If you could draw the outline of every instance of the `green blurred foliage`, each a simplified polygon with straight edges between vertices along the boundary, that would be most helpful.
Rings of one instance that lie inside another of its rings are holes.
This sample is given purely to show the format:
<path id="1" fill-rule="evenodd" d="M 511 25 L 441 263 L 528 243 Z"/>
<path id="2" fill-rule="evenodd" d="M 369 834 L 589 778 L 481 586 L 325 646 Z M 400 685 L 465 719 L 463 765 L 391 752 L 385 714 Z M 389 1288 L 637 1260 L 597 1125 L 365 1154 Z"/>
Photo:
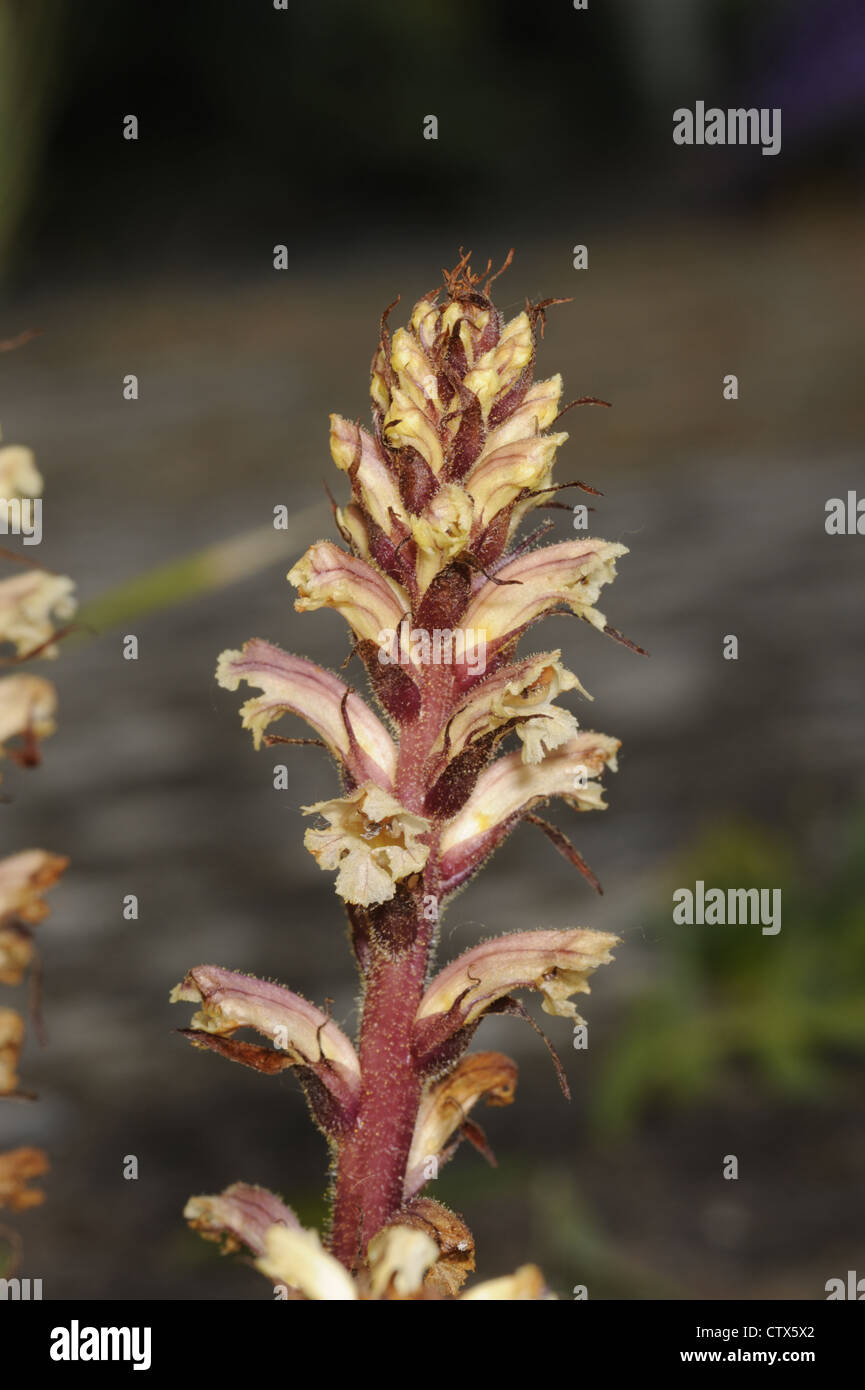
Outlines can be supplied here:
<path id="1" fill-rule="evenodd" d="M 543 1268 L 549 1284 L 560 1298 L 587 1297 L 574 1293 L 577 1287 L 585 1288 L 592 1299 L 640 1299 L 673 1300 L 688 1297 L 688 1292 L 684 1286 L 661 1271 L 651 1268 L 610 1238 L 599 1221 L 588 1198 L 582 1194 L 569 1171 L 553 1168 L 534 1176 L 530 1189 L 530 1196 L 544 1250 Z"/>
<path id="2" fill-rule="evenodd" d="M 656 922 L 661 980 L 637 996 L 621 1022 L 594 1099 L 593 1119 L 603 1134 L 628 1131 L 649 1103 L 658 1099 L 681 1104 L 710 1100 L 743 1068 L 750 1082 L 769 1095 L 814 1098 L 837 1091 L 845 1079 L 841 1061 L 865 1054 L 865 1012 L 862 983 L 865 960 L 865 813 L 859 813 L 837 837 L 835 871 L 828 883 L 814 878 L 805 857 L 758 825 L 728 824 L 717 828 L 693 848 L 671 876 L 671 889 L 704 880 L 706 890 L 756 886 L 782 889 L 782 926 L 777 936 L 762 935 L 759 925 L 673 925 L 670 918 Z"/>

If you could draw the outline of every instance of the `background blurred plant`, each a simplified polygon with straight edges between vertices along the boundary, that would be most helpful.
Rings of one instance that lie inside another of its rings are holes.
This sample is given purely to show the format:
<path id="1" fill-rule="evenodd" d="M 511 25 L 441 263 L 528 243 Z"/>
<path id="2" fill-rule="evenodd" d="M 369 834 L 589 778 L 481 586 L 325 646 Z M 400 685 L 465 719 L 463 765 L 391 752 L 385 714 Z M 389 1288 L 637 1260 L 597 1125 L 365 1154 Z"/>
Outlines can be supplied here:
<path id="1" fill-rule="evenodd" d="M 39 849 L 26 849 L 0 859 L 0 985 L 18 988 L 26 982 L 30 985 L 30 1013 L 40 1034 L 38 959 L 32 930 L 49 912 L 43 896 L 67 867 L 67 858 Z M 0 664 L 8 669 L 58 655 L 59 626 L 73 615 L 72 581 L 39 568 L 26 551 L 3 550 L 1 558 L 16 565 L 15 573 L 0 581 L 0 647 L 4 652 Z M 53 732 L 57 693 L 51 681 L 15 669 L 0 678 L 0 756 L 28 769 L 39 765 L 41 740 Z M 35 498 L 41 498 L 42 481 L 30 449 L 16 444 L 0 448 L 0 508 L 5 532 L 22 523 L 31 525 Z M 24 1146 L 0 1153 L 0 1207 L 19 1212 L 40 1204 L 44 1193 L 29 1184 L 48 1170 L 48 1158 L 41 1149 Z M 16 1008 L 0 1006 L 0 1100 L 33 1099 L 33 1094 L 19 1089 L 18 1062 L 26 1031 L 24 1015 Z M 3 1228 L 0 1232 L 0 1275 L 7 1276 L 17 1267 L 21 1241 Z M 0 344 L 0 351 L 17 346 L 19 338 Z"/>
<path id="2" fill-rule="evenodd" d="M 671 915 L 659 916 L 648 928 L 658 957 L 658 982 L 639 991 L 610 1041 L 610 1059 L 595 1091 L 594 1117 L 603 1132 L 623 1132 L 633 1126 L 650 1101 L 660 1099 L 679 1104 L 708 1102 L 734 1077 L 736 1064 L 744 1064 L 750 1083 L 772 1094 L 816 1098 L 843 1085 L 843 1057 L 865 1055 L 865 1018 L 860 987 L 865 958 L 865 811 L 845 822 L 836 838 L 835 871 L 814 876 L 806 853 L 758 824 L 731 821 L 710 830 L 668 874 L 669 892 L 698 880 L 725 890 L 747 884 L 782 888 L 782 930 L 775 936 L 762 936 L 757 926 L 671 925 Z"/>

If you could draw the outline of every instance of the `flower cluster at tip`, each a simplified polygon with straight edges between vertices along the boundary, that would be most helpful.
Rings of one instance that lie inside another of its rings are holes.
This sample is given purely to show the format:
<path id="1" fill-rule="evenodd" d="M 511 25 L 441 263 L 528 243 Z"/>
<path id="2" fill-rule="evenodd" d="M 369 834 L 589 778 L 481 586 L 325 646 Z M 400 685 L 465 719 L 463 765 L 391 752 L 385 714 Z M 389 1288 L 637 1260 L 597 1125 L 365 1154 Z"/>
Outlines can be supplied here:
<path id="1" fill-rule="evenodd" d="M 440 289 L 424 296 L 393 335 L 384 315 L 371 375 L 372 431 L 333 415 L 330 435 L 333 460 L 351 484 L 351 500 L 333 511 L 342 543 L 314 543 L 289 573 L 301 612 L 333 607 L 345 618 L 380 714 L 334 673 L 257 638 L 220 655 L 216 680 L 230 691 L 245 683 L 257 691 L 240 710 L 256 745 L 281 741 L 267 731 L 287 713 L 302 717 L 339 765 L 344 794 L 302 809 L 318 818 L 304 842 L 347 905 L 358 962 L 367 970 L 372 942 L 385 954 L 407 949 L 402 922 L 420 920 L 423 903 L 434 901 L 436 915 L 522 820 L 530 819 L 597 888 L 597 881 L 564 834 L 534 813 L 554 796 L 578 811 L 604 809 L 601 775 L 616 766 L 618 740 L 583 728 L 558 698 L 573 691 L 591 699 L 555 649 L 518 657 L 517 643 L 539 619 L 566 611 L 617 637 L 597 605 L 626 547 L 594 538 L 539 545 L 547 525 L 519 540 L 519 526 L 563 486 L 595 491 L 581 482 L 553 483 L 555 453 L 568 436 L 553 429 L 560 415 L 561 378 L 534 381 L 536 340 L 545 305 L 531 305 L 505 323 L 465 256 Z M 514 992 L 539 990 L 545 1012 L 577 1020 L 572 995 L 587 992 L 590 973 L 610 960 L 614 936 L 578 928 L 522 932 L 481 943 L 430 979 L 414 1020 L 410 1047 L 423 1086 L 400 1209 L 371 1242 L 355 1278 L 269 1194 L 237 1184 L 219 1197 L 194 1198 L 186 1213 L 199 1229 L 248 1246 L 264 1273 L 306 1298 L 450 1297 L 474 1265 L 454 1214 L 418 1194 L 430 1175 L 427 1160 L 446 1161 L 464 1136 L 484 1150 L 483 1134 L 467 1115 L 479 1100 L 505 1105 L 512 1098 L 517 1069 L 501 1054 L 465 1052 L 482 1017 L 493 1012 L 525 1013 Z M 295 1067 L 316 1120 L 337 1151 L 355 1124 L 363 1083 L 356 1050 L 327 1015 L 282 987 L 207 966 L 191 971 L 172 998 L 202 1003 L 187 1034 L 192 1042 L 264 1071 Z M 510 1279 L 479 1286 L 468 1298 L 541 1298 L 547 1296 L 538 1272 L 528 1266 Z M 272 1049 L 233 1038 L 249 1026 L 276 1044 Z"/>
<path id="2" fill-rule="evenodd" d="M 434 291 L 414 306 L 409 325 L 390 334 L 385 314 L 372 372 L 373 432 L 333 415 L 330 451 L 351 484 L 352 501 L 333 510 L 345 546 L 322 540 L 312 546 L 287 576 L 298 590 L 298 611 L 333 607 L 346 619 L 384 719 L 335 675 L 258 639 L 220 657 L 216 679 L 232 691 L 244 682 L 262 692 L 242 705 L 243 722 L 260 746 L 270 724 L 288 712 L 306 719 L 340 764 L 348 796 L 304 809 L 324 816 L 328 828 L 309 830 L 305 843 L 322 867 L 337 872 L 337 890 L 346 902 L 366 909 L 393 898 L 397 883 L 422 869 L 434 823 L 446 824 L 433 874 L 440 898 L 462 885 L 532 806 L 555 795 L 581 810 L 604 808 L 597 776 L 616 765 L 617 740 L 580 729 L 575 715 L 556 701 L 571 690 L 588 695 L 556 649 L 516 659 L 516 642 L 536 621 L 553 612 L 570 611 L 598 628 L 610 630 L 596 604 L 626 547 L 589 537 L 545 546 L 515 538 L 522 521 L 564 485 L 551 481 L 556 451 L 568 435 L 550 430 L 560 412 L 561 377 L 533 381 L 537 325 L 544 306 L 530 306 L 506 324 L 464 261 L 446 279 L 445 297 Z M 424 645 L 408 639 L 403 662 L 382 664 L 381 636 L 407 627 L 411 634 L 448 634 L 442 664 L 424 662 Z M 400 788 L 395 785 L 405 732 L 434 722 L 436 736 Z M 507 735 L 515 734 L 519 749 L 492 761 Z M 472 659 L 479 646 L 486 653 L 483 672 Z"/>

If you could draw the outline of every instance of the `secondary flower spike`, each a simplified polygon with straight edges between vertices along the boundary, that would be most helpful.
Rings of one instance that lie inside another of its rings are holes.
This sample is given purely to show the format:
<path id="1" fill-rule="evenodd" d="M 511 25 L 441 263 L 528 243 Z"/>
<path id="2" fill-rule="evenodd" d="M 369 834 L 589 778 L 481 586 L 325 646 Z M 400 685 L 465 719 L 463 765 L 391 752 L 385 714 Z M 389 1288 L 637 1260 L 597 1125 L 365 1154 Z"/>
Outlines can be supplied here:
<path id="1" fill-rule="evenodd" d="M 319 742 L 332 754 L 340 780 L 332 797 L 299 808 L 314 818 L 303 841 L 344 902 L 361 985 L 356 1046 L 326 1012 L 278 985 L 208 965 L 192 969 L 171 997 L 202 1005 L 185 1034 L 192 1043 L 269 1074 L 293 1067 L 332 1152 L 331 1210 L 326 1237 L 303 1227 L 281 1197 L 235 1180 L 219 1196 L 191 1198 L 185 1215 L 203 1235 L 249 1251 L 281 1297 L 294 1301 L 544 1300 L 552 1296 L 534 1264 L 461 1291 L 475 1264 L 474 1242 L 463 1218 L 436 1201 L 430 1189 L 463 1138 L 494 1163 L 475 1108 L 513 1102 L 517 1065 L 501 1053 L 467 1050 L 488 1014 L 528 1015 L 517 995 L 535 990 L 553 1018 L 578 1019 L 572 996 L 588 993 L 590 975 L 611 960 L 617 937 L 580 927 L 513 932 L 474 946 L 435 973 L 434 954 L 447 903 L 523 820 L 542 829 L 566 860 L 599 886 L 566 833 L 536 814 L 553 797 L 574 813 L 604 809 L 602 777 L 617 768 L 618 739 L 584 729 L 570 701 L 591 698 L 556 650 L 516 650 L 545 616 L 566 612 L 617 638 L 599 604 L 626 548 L 614 541 L 572 536 L 542 543 L 553 522 L 521 536 L 522 524 L 569 487 L 598 495 L 587 482 L 553 480 L 557 454 L 564 444 L 561 376 L 534 377 L 547 300 L 504 319 L 490 297 L 495 276 L 475 274 L 464 254 L 438 287 L 418 300 L 404 325 L 391 330 L 385 311 L 372 361 L 370 426 L 332 414 L 329 446 L 344 492 L 332 505 L 336 537 L 316 540 L 288 572 L 299 614 L 332 607 L 349 627 L 345 678 L 257 638 L 220 656 L 216 678 L 225 689 L 254 688 L 240 715 L 255 744 Z M 326 955 L 334 946 L 326 922 L 291 918 Z M 282 737 L 269 730 L 287 716 L 305 720 L 313 738 Z M 236 1035 L 250 1027 L 273 1043 L 269 1048 Z M 355 686 L 365 672 L 369 703 Z"/>

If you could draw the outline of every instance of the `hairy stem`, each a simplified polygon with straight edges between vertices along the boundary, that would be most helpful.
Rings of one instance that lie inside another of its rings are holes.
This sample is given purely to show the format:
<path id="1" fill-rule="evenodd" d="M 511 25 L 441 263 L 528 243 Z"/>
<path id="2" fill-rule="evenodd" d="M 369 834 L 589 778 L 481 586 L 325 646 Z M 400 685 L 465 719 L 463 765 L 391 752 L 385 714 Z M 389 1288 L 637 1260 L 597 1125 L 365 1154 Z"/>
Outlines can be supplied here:
<path id="1" fill-rule="evenodd" d="M 363 1081 L 360 1106 L 354 1129 L 341 1148 L 337 1179 L 331 1243 L 334 1254 L 351 1269 L 362 1258 L 369 1240 L 402 1204 L 403 1184 L 422 1085 L 410 1050 L 411 1030 L 424 985 L 429 942 L 428 933 L 421 929 L 410 952 L 395 961 L 376 950 L 368 968 L 359 1053 Z"/>
<path id="2" fill-rule="evenodd" d="M 332 1252 L 351 1269 L 362 1260 L 369 1241 L 402 1204 L 404 1179 L 423 1082 L 411 1050 L 411 1033 L 427 977 L 434 925 L 422 911 L 423 894 L 436 892 L 436 852 L 433 844 L 420 892 L 413 896 L 414 921 L 400 924 L 397 937 L 388 938 L 388 911 L 381 912 L 364 972 L 365 990 L 359 1044 L 362 1085 L 360 1105 L 354 1127 L 341 1146 L 336 1178 L 331 1239 Z M 448 717 L 454 677 L 447 667 L 429 667 L 426 672 L 421 716 L 402 732 L 396 792 L 405 807 L 420 813 L 426 792 L 426 767 L 431 750 Z"/>

